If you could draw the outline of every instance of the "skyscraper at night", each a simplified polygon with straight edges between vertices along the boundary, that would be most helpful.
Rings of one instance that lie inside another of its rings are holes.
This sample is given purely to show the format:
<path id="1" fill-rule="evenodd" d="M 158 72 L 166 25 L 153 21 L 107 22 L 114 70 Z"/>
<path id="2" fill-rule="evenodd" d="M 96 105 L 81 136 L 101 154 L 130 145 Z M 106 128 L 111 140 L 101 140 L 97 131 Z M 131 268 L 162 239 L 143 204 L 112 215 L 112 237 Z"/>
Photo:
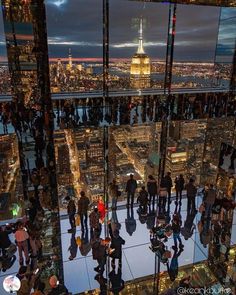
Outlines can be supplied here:
<path id="1" fill-rule="evenodd" d="M 131 63 L 130 74 L 130 84 L 131 88 L 141 89 L 150 87 L 150 83 L 151 65 L 150 59 L 144 50 L 143 39 L 143 20 L 141 17 L 140 21 L 139 36 L 139 42 L 137 52 L 133 55 Z"/>

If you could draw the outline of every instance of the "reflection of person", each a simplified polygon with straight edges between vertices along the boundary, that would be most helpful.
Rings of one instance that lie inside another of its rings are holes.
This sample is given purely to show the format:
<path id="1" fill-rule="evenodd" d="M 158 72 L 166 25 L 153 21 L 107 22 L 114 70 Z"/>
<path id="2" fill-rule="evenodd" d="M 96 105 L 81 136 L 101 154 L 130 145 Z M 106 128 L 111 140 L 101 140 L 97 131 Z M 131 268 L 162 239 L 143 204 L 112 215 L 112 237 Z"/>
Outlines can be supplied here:
<path id="1" fill-rule="evenodd" d="M 136 229 L 136 220 L 134 218 L 134 212 L 132 207 L 131 210 L 127 209 L 127 219 L 125 219 L 126 230 L 129 235 L 132 236 L 133 232 L 134 233 Z"/>
<path id="2" fill-rule="evenodd" d="M 119 192 L 118 187 L 117 183 L 116 185 L 116 181 L 115 178 L 112 182 L 111 184 L 110 182 L 109 189 L 109 193 L 112 200 L 112 210 L 116 210 L 118 197 Z"/>
<path id="3" fill-rule="evenodd" d="M 157 183 L 155 179 L 152 175 L 149 175 L 148 178 L 147 184 L 147 188 L 149 196 L 149 204 L 153 203 L 152 204 L 154 208 L 155 202 L 155 198 L 157 194 Z"/>
<path id="4" fill-rule="evenodd" d="M 173 281 L 177 278 L 178 274 L 178 259 L 182 252 L 183 252 L 183 248 L 180 248 L 178 251 L 177 247 L 174 251 L 173 258 L 172 256 L 171 262 L 169 267 L 168 268 L 168 264 L 167 264 L 169 276 L 171 281 Z"/>
<path id="5" fill-rule="evenodd" d="M 206 194 L 205 203 L 205 216 L 206 218 L 210 218 L 212 211 L 213 206 L 215 202 L 216 196 L 216 192 L 212 184 L 210 184 L 210 188 L 208 190 Z"/>
<path id="6" fill-rule="evenodd" d="M 194 230 L 196 226 L 193 223 L 194 219 L 196 215 L 196 213 L 189 214 L 191 213 L 189 212 L 187 212 L 187 215 L 186 220 L 184 224 L 184 227 L 181 228 L 181 233 L 184 237 L 185 240 L 188 240 L 193 234 Z"/>
<path id="7" fill-rule="evenodd" d="M 134 179 L 132 174 L 130 174 L 130 178 L 127 182 L 126 186 L 127 198 L 127 205 L 128 207 L 131 203 L 131 207 L 133 207 L 134 198 L 135 192 L 137 188 L 137 181 Z"/>
<path id="8" fill-rule="evenodd" d="M 118 295 L 124 288 L 124 280 L 122 280 L 122 273 L 121 268 L 119 268 L 117 273 L 116 273 L 114 268 L 109 274 L 109 278 L 111 283 L 111 290 L 114 295 Z"/>
<path id="9" fill-rule="evenodd" d="M 71 243 L 69 248 L 70 254 L 69 260 L 73 260 L 77 255 L 78 246 L 76 242 L 75 233 L 75 231 L 74 231 L 71 236 Z"/>
<path id="10" fill-rule="evenodd" d="M 103 275 L 98 274 L 93 278 L 99 283 L 100 291 L 99 295 L 107 295 L 107 279 L 104 278 Z"/>

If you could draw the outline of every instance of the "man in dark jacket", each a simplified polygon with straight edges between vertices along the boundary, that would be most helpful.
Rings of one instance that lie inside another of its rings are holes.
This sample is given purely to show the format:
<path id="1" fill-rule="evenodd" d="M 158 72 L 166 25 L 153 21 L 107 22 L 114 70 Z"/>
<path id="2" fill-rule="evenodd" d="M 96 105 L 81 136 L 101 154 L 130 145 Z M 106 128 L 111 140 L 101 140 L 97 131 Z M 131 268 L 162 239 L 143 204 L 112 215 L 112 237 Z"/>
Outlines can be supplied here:
<path id="1" fill-rule="evenodd" d="M 164 180 L 166 189 L 167 187 L 168 197 L 168 203 L 171 203 L 171 189 L 173 186 L 171 175 L 171 173 L 169 172 L 165 175 Z"/>
<path id="2" fill-rule="evenodd" d="M 180 175 L 176 177 L 175 182 L 176 198 L 176 203 L 178 200 L 178 198 L 181 202 L 182 198 L 182 192 L 184 188 L 184 185 L 185 181 L 182 174 L 180 174 Z"/>
<path id="3" fill-rule="evenodd" d="M 89 204 L 90 202 L 88 197 L 86 196 L 84 191 L 81 191 L 80 196 L 81 194 L 81 196 L 78 202 L 78 213 L 80 217 L 81 222 L 81 226 L 82 232 L 84 229 L 84 225 L 87 229 L 87 221 L 88 215 L 87 215 Z"/>
<path id="4" fill-rule="evenodd" d="M 130 203 L 130 197 L 131 199 L 131 207 L 133 207 L 134 198 L 135 192 L 137 188 L 137 181 L 134 179 L 132 174 L 130 174 L 130 178 L 127 182 L 126 186 L 127 198 L 127 207 L 129 207 Z"/>
<path id="5" fill-rule="evenodd" d="M 153 208 L 155 204 L 155 198 L 157 195 L 157 183 L 155 179 L 152 175 L 149 175 L 148 178 L 147 184 L 147 188 L 149 196 L 149 204 L 153 203 Z"/>
<path id="6" fill-rule="evenodd" d="M 210 218 L 212 212 L 212 208 L 215 202 L 216 196 L 216 192 L 212 184 L 210 184 L 210 188 L 208 190 L 206 194 L 205 203 L 205 216 L 206 218 Z"/>
<path id="7" fill-rule="evenodd" d="M 196 212 L 195 197 L 196 199 L 197 190 L 196 186 L 194 184 L 194 179 L 190 179 L 188 184 L 186 185 L 187 199 L 187 212 L 191 213 L 195 213 Z"/>
<path id="8" fill-rule="evenodd" d="M 114 250 L 110 255 L 111 259 L 112 257 L 112 261 L 111 263 L 113 268 L 115 268 L 115 259 L 118 259 L 119 261 L 119 266 L 121 269 L 122 261 L 122 245 L 126 244 L 125 243 L 125 240 L 121 238 L 119 234 L 119 230 L 117 229 L 115 229 L 113 233 L 110 221 L 108 225 L 109 231 L 109 232 L 111 239 L 111 246 L 110 246 L 112 250 Z"/>
<path id="9" fill-rule="evenodd" d="M 66 201 L 69 201 L 67 207 L 67 211 L 69 218 L 69 220 L 71 228 L 69 231 L 73 231 L 76 228 L 75 219 L 76 208 L 74 200 L 71 199 L 70 196 L 67 196 L 66 199 Z"/>

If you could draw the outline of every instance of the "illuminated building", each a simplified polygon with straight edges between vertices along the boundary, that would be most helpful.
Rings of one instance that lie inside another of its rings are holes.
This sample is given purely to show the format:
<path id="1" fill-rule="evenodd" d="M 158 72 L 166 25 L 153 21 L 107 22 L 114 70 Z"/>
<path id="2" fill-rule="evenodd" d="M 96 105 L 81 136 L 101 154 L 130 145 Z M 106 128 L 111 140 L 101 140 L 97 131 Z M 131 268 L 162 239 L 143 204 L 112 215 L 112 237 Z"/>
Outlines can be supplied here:
<path id="1" fill-rule="evenodd" d="M 66 68 L 68 71 L 72 70 L 73 65 L 72 62 L 72 58 L 71 49 L 69 47 L 68 61 L 68 65 L 67 63 Z"/>
<path id="2" fill-rule="evenodd" d="M 132 58 L 130 72 L 130 86 L 133 88 L 139 89 L 146 88 L 150 87 L 150 78 L 151 68 L 150 59 L 147 54 L 145 54 L 143 46 L 143 26 L 142 17 L 140 21 L 139 39 L 139 43 L 137 52 L 136 52 Z"/>
<path id="3" fill-rule="evenodd" d="M 186 170 L 187 156 L 187 152 L 182 150 L 179 150 L 175 147 L 171 148 L 168 148 L 167 152 L 166 161 L 166 171 L 171 172 L 172 181 L 174 181 L 177 176 L 181 174 L 186 175 Z"/>

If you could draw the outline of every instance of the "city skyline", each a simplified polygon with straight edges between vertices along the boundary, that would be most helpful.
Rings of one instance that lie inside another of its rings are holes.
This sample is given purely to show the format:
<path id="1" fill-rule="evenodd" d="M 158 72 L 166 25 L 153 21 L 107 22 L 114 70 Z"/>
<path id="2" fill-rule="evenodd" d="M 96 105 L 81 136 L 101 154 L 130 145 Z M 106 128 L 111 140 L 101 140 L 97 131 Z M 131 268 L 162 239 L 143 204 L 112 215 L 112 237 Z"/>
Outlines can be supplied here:
<path id="1" fill-rule="evenodd" d="M 102 58 L 102 3 L 95 0 L 79 1 L 80 5 L 78 7 L 78 1 L 72 0 L 69 1 L 65 0 L 46 0 L 47 25 L 49 49 L 49 58 L 58 58 L 67 57 L 69 48 L 71 48 L 73 57 L 78 58 Z M 131 58 L 138 46 L 138 19 L 141 15 L 144 19 L 144 47 L 147 54 L 153 59 L 163 60 L 165 58 L 167 34 L 168 8 L 168 4 L 147 3 L 145 4 L 137 2 L 110 0 L 110 58 Z M 196 6 L 178 5 L 177 10 L 177 19 L 175 49 L 175 61 L 213 61 L 215 52 L 216 41 L 218 32 L 218 24 L 220 9 L 216 7 L 199 6 L 196 11 Z M 0 61 L 6 54 L 5 43 L 1 15 L 0 28 Z"/>

